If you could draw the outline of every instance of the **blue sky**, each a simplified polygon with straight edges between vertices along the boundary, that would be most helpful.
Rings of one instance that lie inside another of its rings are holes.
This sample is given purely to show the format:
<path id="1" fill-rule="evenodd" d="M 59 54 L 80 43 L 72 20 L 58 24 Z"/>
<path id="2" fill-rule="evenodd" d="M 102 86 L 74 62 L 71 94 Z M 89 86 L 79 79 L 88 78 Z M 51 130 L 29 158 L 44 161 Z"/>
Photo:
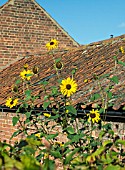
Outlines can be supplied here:
<path id="1" fill-rule="evenodd" d="M 82 44 L 86 44 L 110 38 L 111 33 L 114 37 L 120 35 L 125 34 L 125 0 L 36 0 L 36 2 L 40 4 L 57 22 L 61 25 L 66 32 L 79 43 Z M 8 1 L 6 0 L 0 0 L 0 6 L 6 2 Z"/>

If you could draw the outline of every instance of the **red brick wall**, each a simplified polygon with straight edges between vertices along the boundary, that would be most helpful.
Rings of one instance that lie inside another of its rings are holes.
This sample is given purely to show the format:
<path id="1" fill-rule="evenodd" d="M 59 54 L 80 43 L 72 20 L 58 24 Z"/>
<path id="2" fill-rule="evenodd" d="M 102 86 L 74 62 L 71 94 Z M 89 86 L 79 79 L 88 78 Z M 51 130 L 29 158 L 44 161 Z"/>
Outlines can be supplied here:
<path id="1" fill-rule="evenodd" d="M 4 67 L 13 62 L 27 55 L 27 51 L 31 54 L 38 53 L 42 53 L 46 51 L 45 45 L 50 39 L 55 38 L 60 41 L 60 43 L 59 47 L 62 48 L 68 47 L 79 46 L 60 26 L 47 14 L 45 10 L 41 7 L 33 0 L 9 0 L 4 6 L 0 7 L 0 34 L 1 32 L 0 39 L 0 69 L 4 68 Z"/>
<path id="2" fill-rule="evenodd" d="M 11 139 L 12 134 L 17 130 L 18 130 L 18 126 L 13 126 L 12 123 L 12 117 L 16 116 L 16 114 L 14 113 L 10 113 L 0 112 L 0 141 L 2 141 L 6 140 L 7 143 L 10 143 L 10 137 Z M 12 143 L 20 139 L 21 137 L 22 136 L 18 136 L 13 138 L 13 142 L 11 142 Z"/>
<path id="3" fill-rule="evenodd" d="M 14 137 L 10 142 L 10 139 L 12 135 L 15 131 L 19 129 L 19 124 L 18 124 L 15 126 L 12 125 L 12 119 L 15 115 L 16 117 L 16 113 L 10 113 L 4 112 L 0 112 L 0 141 L 2 141 L 6 140 L 8 144 L 9 143 L 13 144 L 15 141 L 19 141 L 20 139 L 24 137 L 24 134 L 19 135 L 16 137 Z M 112 122 L 112 126 L 116 136 L 117 136 L 118 134 L 121 139 L 125 139 L 125 123 Z M 58 140 L 62 142 L 65 142 L 66 141 L 66 137 L 65 133 L 62 137 L 62 133 L 60 133 L 60 134 L 57 139 Z M 61 132 L 61 130 L 62 129 L 58 126 L 56 126 L 54 130 L 49 133 Z M 20 114 L 20 117 L 23 122 L 25 120 L 25 116 L 22 114 Z M 97 132 L 93 133 L 94 136 L 98 135 L 99 131 L 95 131 Z M 50 127 L 56 123 L 52 122 L 49 125 Z M 32 132 L 34 131 L 29 131 L 29 133 Z M 116 128 L 116 126 L 117 124 L 118 128 Z M 109 123 L 111 123 L 110 121 Z M 31 128 L 33 128 L 32 126 Z"/>

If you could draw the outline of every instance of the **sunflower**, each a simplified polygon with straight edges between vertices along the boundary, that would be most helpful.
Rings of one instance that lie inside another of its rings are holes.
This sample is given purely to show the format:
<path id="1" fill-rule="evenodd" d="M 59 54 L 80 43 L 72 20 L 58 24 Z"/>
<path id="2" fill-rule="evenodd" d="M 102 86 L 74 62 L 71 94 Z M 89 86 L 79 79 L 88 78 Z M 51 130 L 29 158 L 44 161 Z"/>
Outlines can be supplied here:
<path id="1" fill-rule="evenodd" d="M 24 69 L 27 70 L 28 66 L 27 62 L 25 65 L 24 63 Z"/>
<path id="2" fill-rule="evenodd" d="M 65 96 L 69 97 L 74 93 L 75 93 L 77 89 L 77 85 L 76 81 L 75 81 L 69 77 L 66 79 L 62 80 L 60 87 L 61 93 Z"/>
<path id="3" fill-rule="evenodd" d="M 64 146 L 64 142 L 57 141 L 56 140 L 55 145 L 57 145 L 61 147 L 62 147 Z"/>
<path id="4" fill-rule="evenodd" d="M 49 51 L 58 47 L 58 41 L 56 39 L 52 39 L 49 43 L 46 44 L 46 47 Z"/>
<path id="5" fill-rule="evenodd" d="M 17 91 L 18 93 L 18 86 L 14 85 L 12 87 L 12 91 L 16 93 Z"/>
<path id="6" fill-rule="evenodd" d="M 43 113 L 45 117 L 48 117 L 48 119 L 51 115 L 48 113 Z"/>
<path id="7" fill-rule="evenodd" d="M 40 139 L 41 135 L 40 133 L 36 133 L 35 136 Z"/>
<path id="8" fill-rule="evenodd" d="M 11 108 L 17 105 L 18 103 L 18 99 L 16 99 L 18 98 L 14 99 L 10 97 L 10 99 L 9 97 L 6 101 L 6 106 Z"/>
<path id="9" fill-rule="evenodd" d="M 123 55 L 124 53 L 125 52 L 123 47 L 121 46 L 119 50 Z"/>
<path id="10" fill-rule="evenodd" d="M 54 65 L 57 70 L 61 70 L 63 67 L 63 63 L 60 61 L 59 61 L 54 64 Z"/>
<path id="11" fill-rule="evenodd" d="M 88 121 L 92 121 L 93 123 L 97 122 L 97 124 L 100 119 L 100 114 L 98 110 L 91 109 L 93 110 L 89 112 L 91 113 L 87 114 L 88 117 L 89 115 Z"/>
<path id="12" fill-rule="evenodd" d="M 32 70 L 34 74 L 37 74 L 39 70 L 40 69 L 36 66 L 34 66 Z"/>
<path id="13" fill-rule="evenodd" d="M 31 70 L 25 70 L 25 69 L 21 72 L 20 73 L 20 77 L 24 80 L 30 80 L 32 75 L 33 74 Z"/>

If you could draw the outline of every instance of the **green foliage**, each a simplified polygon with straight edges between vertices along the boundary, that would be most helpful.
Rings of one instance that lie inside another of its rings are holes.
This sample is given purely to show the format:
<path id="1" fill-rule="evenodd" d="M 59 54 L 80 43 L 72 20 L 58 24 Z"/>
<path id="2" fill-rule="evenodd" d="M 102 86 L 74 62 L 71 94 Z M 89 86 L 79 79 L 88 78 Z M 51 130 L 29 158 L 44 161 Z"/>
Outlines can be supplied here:
<path id="1" fill-rule="evenodd" d="M 49 93 L 46 87 L 49 85 L 49 81 L 45 81 L 48 79 L 41 80 L 37 83 L 41 88 L 44 94 L 43 99 L 43 109 L 39 112 L 35 110 L 35 100 L 40 99 L 41 92 L 37 95 L 32 95 L 32 86 L 30 81 L 23 81 L 24 88 L 23 95 L 19 98 L 20 104 L 17 110 L 17 115 L 12 118 L 12 122 L 14 127 L 18 122 L 18 130 L 13 133 L 11 139 L 20 135 L 25 136 L 24 139 L 17 142 L 12 146 L 6 143 L 0 143 L 0 170 L 4 166 L 8 170 L 14 169 L 17 170 L 55 170 L 56 164 L 56 160 L 63 165 L 63 169 L 78 170 L 113 170 L 120 170 L 125 169 L 125 165 L 122 160 L 123 160 L 125 155 L 122 150 L 125 146 L 125 140 L 117 139 L 110 123 L 105 123 L 105 116 L 106 116 L 108 107 L 112 105 L 111 101 L 114 97 L 112 91 L 115 85 L 119 83 L 118 77 L 115 75 L 105 74 L 100 76 L 94 75 L 93 79 L 98 86 L 99 92 L 91 96 L 90 101 L 93 102 L 99 101 L 101 104 L 95 103 L 94 107 L 99 110 L 99 114 L 103 116 L 103 123 L 102 121 L 95 123 L 88 121 L 88 115 L 89 113 L 84 110 L 84 115 L 78 118 L 78 111 L 76 107 L 72 105 L 72 101 L 70 97 L 63 96 L 61 93 L 59 88 L 62 81 L 62 77 L 61 79 L 60 74 L 57 69 L 57 81 L 58 85 L 49 87 Z M 125 67 L 125 63 L 117 59 L 117 56 L 114 56 L 115 62 Z M 102 86 L 103 79 L 108 81 L 110 83 L 106 86 Z M 73 79 L 74 78 L 77 68 L 74 68 L 71 73 Z M 60 58 L 54 59 L 54 64 L 62 60 Z M 17 80 L 15 84 L 20 85 L 22 82 L 21 80 Z M 19 116 L 22 112 L 24 119 Z M 26 76 L 32 76 L 30 73 Z M 96 135 L 92 135 L 95 131 Z M 59 141 L 60 137 L 62 141 Z"/>

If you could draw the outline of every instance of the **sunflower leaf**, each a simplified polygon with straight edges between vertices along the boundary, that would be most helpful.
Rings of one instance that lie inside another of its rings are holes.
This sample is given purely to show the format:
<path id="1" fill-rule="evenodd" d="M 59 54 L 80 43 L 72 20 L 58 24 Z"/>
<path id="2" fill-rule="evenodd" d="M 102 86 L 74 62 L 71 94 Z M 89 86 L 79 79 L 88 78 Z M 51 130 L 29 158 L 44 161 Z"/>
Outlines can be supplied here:
<path id="1" fill-rule="evenodd" d="M 59 58 L 55 59 L 55 61 L 56 63 L 62 60 L 60 59 L 62 58 Z"/>
<path id="2" fill-rule="evenodd" d="M 44 102 L 43 104 L 43 108 L 46 109 L 49 105 L 51 102 L 49 100 L 48 102 Z"/>
<path id="3" fill-rule="evenodd" d="M 19 117 L 13 117 L 12 120 L 13 126 L 15 126 L 19 120 Z"/>
<path id="4" fill-rule="evenodd" d="M 77 110 L 71 105 L 67 106 L 66 105 L 66 110 L 67 110 L 71 113 L 75 114 L 76 115 L 77 114 Z"/>

